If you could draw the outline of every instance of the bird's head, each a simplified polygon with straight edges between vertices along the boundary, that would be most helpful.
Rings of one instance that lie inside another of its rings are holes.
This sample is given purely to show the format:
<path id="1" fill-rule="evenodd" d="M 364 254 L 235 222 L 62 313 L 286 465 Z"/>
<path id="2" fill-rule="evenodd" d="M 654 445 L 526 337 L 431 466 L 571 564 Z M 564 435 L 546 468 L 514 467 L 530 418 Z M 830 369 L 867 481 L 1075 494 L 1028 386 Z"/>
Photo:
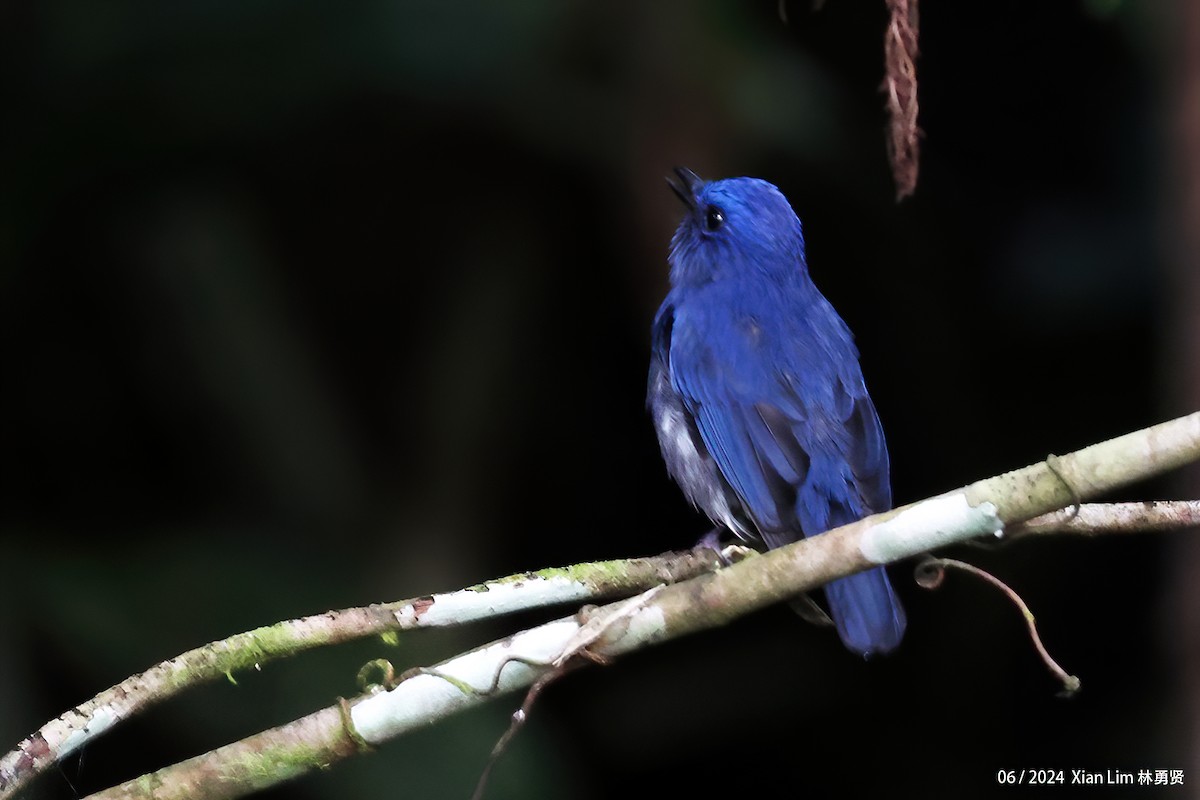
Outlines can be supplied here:
<path id="1" fill-rule="evenodd" d="M 742 177 L 706 182 L 688 168 L 676 167 L 668 183 L 688 210 L 672 239 L 670 256 L 672 284 L 677 285 L 700 284 L 738 275 L 754 275 L 782 280 L 793 273 L 806 273 L 803 236 L 800 221 L 784 196 L 775 186 L 761 179 Z"/>

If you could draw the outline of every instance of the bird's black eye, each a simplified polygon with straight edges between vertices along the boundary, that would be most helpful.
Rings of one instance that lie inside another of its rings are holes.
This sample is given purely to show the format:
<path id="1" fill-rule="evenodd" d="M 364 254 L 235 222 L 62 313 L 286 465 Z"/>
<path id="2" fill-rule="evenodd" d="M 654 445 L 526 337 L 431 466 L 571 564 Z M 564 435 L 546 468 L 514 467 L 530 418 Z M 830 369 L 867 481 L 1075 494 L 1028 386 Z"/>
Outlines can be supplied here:
<path id="1" fill-rule="evenodd" d="M 714 205 L 710 205 L 706 207 L 705 216 L 705 226 L 708 231 L 714 232 L 721 228 L 725 222 L 725 216 L 721 209 Z"/>

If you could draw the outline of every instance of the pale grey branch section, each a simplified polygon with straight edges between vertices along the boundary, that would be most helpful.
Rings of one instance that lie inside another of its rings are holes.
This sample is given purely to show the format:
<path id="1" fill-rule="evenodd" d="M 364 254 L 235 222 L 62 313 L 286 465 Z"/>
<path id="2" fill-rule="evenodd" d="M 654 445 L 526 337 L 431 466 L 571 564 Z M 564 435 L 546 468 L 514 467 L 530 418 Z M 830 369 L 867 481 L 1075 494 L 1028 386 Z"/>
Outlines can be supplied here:
<path id="1" fill-rule="evenodd" d="M 1200 412 L 1053 459 L 1053 468 L 1044 462 L 975 483 L 953 492 L 879 515 L 682 582 L 594 610 L 585 618 L 567 618 L 525 631 L 424 670 L 388 691 L 364 695 L 343 708 L 334 707 L 99 793 L 93 798 L 233 798 L 330 764 L 336 760 L 505 693 L 522 689 L 573 658 L 587 654 L 609 658 L 689 633 L 726 624 L 737 617 L 879 563 L 915 555 L 935 547 L 962 541 L 1046 514 L 1082 499 L 1171 470 L 1200 458 Z"/>

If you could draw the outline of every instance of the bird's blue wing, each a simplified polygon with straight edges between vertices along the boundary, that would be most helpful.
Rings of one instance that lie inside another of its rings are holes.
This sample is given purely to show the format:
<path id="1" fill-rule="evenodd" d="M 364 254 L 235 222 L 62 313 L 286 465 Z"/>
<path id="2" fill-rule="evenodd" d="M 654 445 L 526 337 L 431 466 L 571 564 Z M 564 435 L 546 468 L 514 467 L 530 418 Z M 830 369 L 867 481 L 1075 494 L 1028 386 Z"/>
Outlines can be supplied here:
<path id="1" fill-rule="evenodd" d="M 716 352 L 711 345 L 671 350 L 670 379 L 692 417 L 708 451 L 768 546 L 778 547 L 805 535 L 815 535 L 891 506 L 888 455 L 880 423 L 861 377 L 853 351 L 831 370 L 807 375 L 776 353 L 767 357 L 751 348 L 733 346 L 730 352 Z M 850 648 L 865 655 L 889 651 L 900 643 L 906 618 L 881 567 L 831 582 L 825 589 L 840 636 Z M 805 380 L 813 392 L 804 397 Z"/>
<path id="2" fill-rule="evenodd" d="M 779 546 L 803 534 L 812 535 L 891 506 L 887 451 L 880 423 L 862 381 L 831 374 L 809 377 L 825 383 L 824 390 L 803 398 L 804 380 L 776 362 L 755 363 L 755 353 L 744 349 L 727 358 L 712 352 L 672 353 L 670 376 L 713 459 L 770 546 Z"/>
<path id="3" fill-rule="evenodd" d="M 697 427 L 712 457 L 742 503 L 743 509 L 752 520 L 769 545 L 774 546 L 796 538 L 795 505 L 798 487 L 803 484 L 807 471 L 807 455 L 792 437 L 777 439 L 753 404 L 746 404 L 726 394 L 720 402 L 713 397 L 695 407 Z M 758 404 L 769 415 L 777 412 L 773 406 Z"/>

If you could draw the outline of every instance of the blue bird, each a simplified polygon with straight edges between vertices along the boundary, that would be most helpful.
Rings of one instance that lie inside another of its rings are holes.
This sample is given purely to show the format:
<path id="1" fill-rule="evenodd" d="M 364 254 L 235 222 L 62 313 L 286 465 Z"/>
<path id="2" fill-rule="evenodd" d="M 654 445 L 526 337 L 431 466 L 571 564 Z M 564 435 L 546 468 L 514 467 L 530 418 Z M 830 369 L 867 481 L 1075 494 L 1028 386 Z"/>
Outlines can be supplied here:
<path id="1" fill-rule="evenodd" d="M 851 331 L 809 278 L 801 222 L 777 187 L 763 180 L 745 177 L 706 182 L 688 169 L 675 168 L 678 182 L 668 181 L 688 210 L 670 243 L 670 289 L 654 320 L 647 401 L 668 471 L 692 503 L 737 536 L 775 548 L 891 508 L 888 453 L 878 416 L 866 389 Z M 824 588 L 833 620 L 845 647 L 866 657 L 893 650 L 902 639 L 907 620 L 882 567 L 833 581 Z"/>

